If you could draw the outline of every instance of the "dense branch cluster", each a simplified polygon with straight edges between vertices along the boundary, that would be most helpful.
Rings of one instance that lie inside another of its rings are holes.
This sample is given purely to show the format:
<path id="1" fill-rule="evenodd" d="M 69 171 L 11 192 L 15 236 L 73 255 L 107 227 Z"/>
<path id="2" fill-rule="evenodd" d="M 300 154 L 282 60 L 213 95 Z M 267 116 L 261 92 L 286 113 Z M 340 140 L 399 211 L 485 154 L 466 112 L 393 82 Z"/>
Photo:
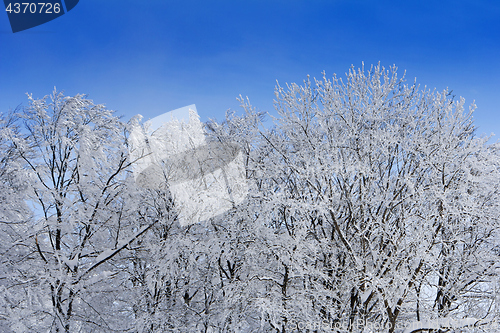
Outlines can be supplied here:
<path id="1" fill-rule="evenodd" d="M 208 141 L 236 144 L 244 153 L 248 194 L 244 202 L 205 222 L 182 226 L 167 180 L 162 188 L 150 189 L 137 185 L 133 176 L 135 160 L 128 155 L 130 128 L 141 125 L 136 117 L 125 124 L 110 111 L 81 95 L 66 98 L 60 91 L 37 101 L 29 95 L 29 107 L 1 117 L 0 130 L 0 259 L 0 330 L 10 332 L 345 332 L 496 331 L 495 323 L 499 318 L 498 289 L 500 159 L 497 145 L 487 145 L 487 138 L 476 138 L 472 116 L 475 106 L 466 109 L 464 99 L 456 100 L 447 92 L 428 91 L 397 77 L 396 67 L 385 69 L 379 65 L 367 71 L 351 69 L 345 80 L 335 77 L 276 87 L 274 126 L 263 123 L 263 115 L 242 98 L 243 116 L 229 113 L 223 123 L 209 122 L 204 126 Z"/>

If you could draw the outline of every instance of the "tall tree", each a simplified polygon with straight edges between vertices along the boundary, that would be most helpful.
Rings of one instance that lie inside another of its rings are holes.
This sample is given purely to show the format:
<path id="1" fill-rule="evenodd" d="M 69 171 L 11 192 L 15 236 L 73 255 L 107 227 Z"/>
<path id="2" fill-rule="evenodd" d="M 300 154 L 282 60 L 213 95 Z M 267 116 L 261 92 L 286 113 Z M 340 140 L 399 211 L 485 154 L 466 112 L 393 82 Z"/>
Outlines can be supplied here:
<path id="1" fill-rule="evenodd" d="M 255 223 L 272 231 L 256 244 L 265 258 L 252 278 L 266 285 L 260 297 L 265 320 L 276 332 L 286 332 L 286 323 L 327 323 L 347 326 L 358 323 L 374 322 L 391 331 L 407 322 L 450 318 L 463 321 L 466 317 L 475 317 L 477 326 L 495 319 L 495 288 L 498 268 L 496 248 L 498 223 L 498 157 L 486 143 L 487 139 L 475 138 L 472 116 L 475 106 L 465 110 L 463 99 L 455 101 L 447 91 L 440 93 L 421 89 L 415 84 L 409 85 L 397 77 L 396 67 L 386 70 L 379 65 L 368 71 L 350 69 L 345 82 L 338 78 L 317 80 L 277 87 L 275 106 L 278 113 L 273 129 L 266 129 L 249 117 L 254 146 L 249 156 L 255 187 L 250 195 L 258 208 L 249 208 L 258 216 Z M 211 126 L 219 136 L 227 135 L 230 128 L 247 128 L 238 117 L 228 120 L 226 126 Z M 243 104 L 249 114 L 253 113 L 252 106 Z"/>
<path id="2" fill-rule="evenodd" d="M 29 96 L 30 105 L 20 114 L 23 129 L 18 134 L 10 137 L 15 153 L 19 155 L 23 169 L 27 174 L 30 187 L 29 200 L 33 207 L 34 216 L 26 226 L 26 232 L 17 242 L 30 250 L 23 260 L 17 263 L 10 290 L 15 300 L 11 301 L 9 318 L 15 330 L 69 332 L 111 329 L 116 324 L 123 329 L 124 320 L 115 314 L 111 316 L 105 315 L 114 311 L 119 313 L 120 305 L 112 295 L 116 295 L 120 289 L 121 254 L 129 244 L 146 232 L 152 226 L 141 226 L 136 223 L 134 207 L 138 193 L 135 189 L 133 180 L 127 173 L 130 163 L 127 158 L 125 127 L 110 111 L 81 95 L 66 98 L 62 93 L 54 91 L 52 95 L 36 100 Z"/>

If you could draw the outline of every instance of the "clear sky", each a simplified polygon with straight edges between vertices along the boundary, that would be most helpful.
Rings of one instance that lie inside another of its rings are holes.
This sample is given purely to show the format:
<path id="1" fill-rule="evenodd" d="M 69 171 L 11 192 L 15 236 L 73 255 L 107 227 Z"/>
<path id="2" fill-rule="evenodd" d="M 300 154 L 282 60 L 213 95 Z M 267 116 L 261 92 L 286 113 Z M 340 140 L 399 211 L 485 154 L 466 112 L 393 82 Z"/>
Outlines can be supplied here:
<path id="1" fill-rule="evenodd" d="M 479 129 L 478 134 L 495 132 L 500 139 L 500 1 L 401 0 L 397 1 L 375 0 L 242 1 L 82 0 L 72 11 L 46 24 L 13 34 L 6 13 L 0 14 L 0 113 L 27 102 L 26 91 L 38 98 L 50 93 L 54 86 L 68 94 L 85 93 L 97 103 L 101 103 L 123 115 L 125 120 L 139 113 L 149 118 L 186 105 L 195 104 L 203 122 L 211 118 L 222 120 L 227 109 L 240 111 L 236 96 L 248 96 L 252 104 L 260 110 L 272 111 L 276 79 L 283 85 L 287 82 L 302 82 L 308 74 L 319 78 L 324 70 L 329 78 L 335 73 L 341 76 L 353 65 L 359 68 L 364 61 L 366 67 L 379 62 L 386 67 L 396 64 L 401 75 L 405 69 L 410 83 L 416 77 L 419 84 L 440 90 L 448 87 L 458 96 L 463 96 L 469 105 L 474 99 L 478 107 L 475 117 Z"/>

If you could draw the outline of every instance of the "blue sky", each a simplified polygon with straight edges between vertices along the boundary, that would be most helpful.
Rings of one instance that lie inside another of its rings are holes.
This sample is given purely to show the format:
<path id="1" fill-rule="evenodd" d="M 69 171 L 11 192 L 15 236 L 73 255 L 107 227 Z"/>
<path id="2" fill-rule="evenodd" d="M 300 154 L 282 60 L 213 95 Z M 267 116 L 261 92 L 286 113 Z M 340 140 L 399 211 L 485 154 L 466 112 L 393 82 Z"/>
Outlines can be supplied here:
<path id="1" fill-rule="evenodd" d="M 227 109 L 239 110 L 238 95 L 248 96 L 252 104 L 260 110 L 272 111 L 276 79 L 282 84 L 288 82 L 302 82 L 307 76 L 320 77 L 323 70 L 330 77 L 335 73 L 341 76 L 353 65 L 359 68 L 364 61 L 366 67 L 379 62 L 386 67 L 396 64 L 401 75 L 406 69 L 407 79 L 440 90 L 448 87 L 458 96 L 463 96 L 469 105 L 474 99 L 478 107 L 475 117 L 479 129 L 478 134 L 500 133 L 500 1 L 461 0 L 405 1 L 332 0 L 286 1 L 249 1 L 82 0 L 72 11 L 46 24 L 15 34 L 11 32 L 6 12 L 0 15 L 0 113 L 27 102 L 25 92 L 41 97 L 51 92 L 54 86 L 68 94 L 85 93 L 97 103 L 103 103 L 127 119 L 139 113 L 149 118 L 186 105 L 195 104 L 203 121 L 213 118 L 222 120 Z"/>

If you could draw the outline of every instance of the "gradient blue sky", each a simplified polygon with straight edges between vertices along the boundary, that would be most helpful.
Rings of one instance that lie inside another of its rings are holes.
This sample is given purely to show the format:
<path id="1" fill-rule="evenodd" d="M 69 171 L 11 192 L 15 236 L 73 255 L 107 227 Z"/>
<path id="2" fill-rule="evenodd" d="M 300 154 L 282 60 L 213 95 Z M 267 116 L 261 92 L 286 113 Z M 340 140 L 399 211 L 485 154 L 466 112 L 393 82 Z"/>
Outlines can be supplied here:
<path id="1" fill-rule="evenodd" d="M 203 122 L 213 117 L 221 121 L 228 108 L 240 111 L 236 96 L 248 96 L 252 104 L 260 110 L 272 111 L 276 79 L 282 84 L 288 82 L 302 82 L 308 74 L 319 78 L 324 70 L 330 78 L 335 72 L 342 77 L 352 65 L 359 68 L 364 60 L 365 67 L 379 62 L 386 67 L 396 64 L 401 74 L 406 70 L 407 79 L 440 90 L 448 87 L 458 96 L 463 96 L 469 105 L 474 99 L 478 107 L 475 117 L 479 129 L 478 134 L 495 132 L 500 138 L 500 0 L 371 1 L 365 0 L 247 1 L 82 0 L 72 11 L 46 24 L 15 34 L 11 32 L 6 13 L 0 15 L 0 113 L 22 104 L 27 105 L 26 91 L 39 98 L 51 92 L 54 86 L 68 94 L 85 93 L 97 103 L 103 103 L 127 119 L 139 113 L 149 118 L 186 105 L 195 104 Z"/>

